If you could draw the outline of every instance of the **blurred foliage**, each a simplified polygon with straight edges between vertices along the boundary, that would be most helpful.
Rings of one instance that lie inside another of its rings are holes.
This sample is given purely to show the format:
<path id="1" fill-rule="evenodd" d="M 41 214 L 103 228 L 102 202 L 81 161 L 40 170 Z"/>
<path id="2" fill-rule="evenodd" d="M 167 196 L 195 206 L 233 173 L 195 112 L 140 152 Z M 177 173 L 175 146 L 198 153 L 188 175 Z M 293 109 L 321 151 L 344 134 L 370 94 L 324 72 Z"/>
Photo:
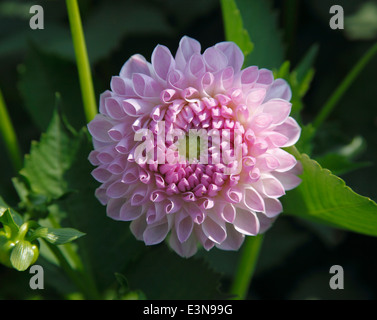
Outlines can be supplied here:
<path id="1" fill-rule="evenodd" d="M 56 92 L 61 96 L 61 107 L 77 140 L 72 151 L 76 160 L 64 173 L 70 192 L 63 198 L 41 203 L 57 216 L 64 217 L 61 222 L 63 226 L 72 226 L 88 234 L 77 242 L 87 249 L 85 264 L 95 276 L 101 288 L 116 288 L 120 277 L 114 273 L 122 274 L 129 280 L 123 293 L 142 291 L 146 298 L 216 298 L 229 288 L 239 256 L 239 252 L 226 252 L 215 249 L 209 252 L 201 251 L 197 256 L 186 261 L 175 256 L 164 246 L 146 247 L 130 234 L 127 223 L 116 223 L 106 218 L 104 209 L 93 196 L 96 183 L 90 176 L 91 165 L 86 161 L 90 146 L 86 132 L 80 130 L 84 122 L 77 74 L 64 1 L 45 0 L 33 1 L 0 1 L 0 84 L 18 135 L 24 154 L 32 153 L 31 140 L 38 140 L 47 127 L 53 115 Z M 248 57 L 248 63 L 282 71 L 283 61 L 291 61 L 286 68 L 296 72 L 290 83 L 298 83 L 292 89 L 305 92 L 295 104 L 295 111 L 304 125 L 313 119 L 323 104 L 348 71 L 376 39 L 375 1 L 333 1 L 299 0 L 252 1 L 252 9 L 243 10 L 248 0 L 236 0 L 255 49 Z M 377 245 L 377 239 L 321 225 L 283 214 L 266 234 L 249 297 L 260 299 L 377 299 L 377 256 L 373 254 Z M 83 0 L 80 5 L 97 96 L 109 87 L 111 76 L 117 74 L 130 55 L 141 52 L 148 60 L 156 43 L 166 44 L 174 52 L 182 35 L 188 35 L 199 40 L 204 48 L 223 40 L 224 36 L 220 3 L 216 0 L 127 0 L 123 1 Z M 306 150 L 322 165 L 341 175 L 354 190 L 377 200 L 377 137 L 376 88 L 375 73 L 377 62 L 375 58 L 344 97 L 328 121 L 314 138 L 313 148 Z M 30 275 L 0 266 L 0 299 L 47 299 L 78 298 L 71 283 L 57 266 L 56 262 L 42 244 L 40 251 L 43 257 L 38 261 L 45 269 L 46 289 L 36 292 L 29 288 Z M 11 181 L 18 173 L 12 172 L 8 157 L 0 157 L 1 176 L 0 193 L 12 207 L 20 202 Z M 345 13 L 345 30 L 330 30 L 329 25 L 329 7 L 333 4 L 343 5 Z M 45 30 L 31 30 L 29 26 L 29 9 L 32 4 L 41 4 L 45 12 Z M 335 264 L 343 265 L 345 272 L 345 290 L 334 290 L 329 289 L 329 268 Z M 117 241 L 110 237 L 104 242 L 97 237 L 99 231 L 115 236 Z M 179 282 L 182 278 L 195 289 L 187 293 Z M 312 139 L 310 127 L 305 127 L 302 139 Z M 164 270 L 159 278 L 155 276 L 156 270 Z M 32 201 L 41 201 L 31 194 L 28 199 Z M 85 207 L 81 197 L 85 197 L 89 206 Z M 4 153 L 4 146 L 0 141 L 0 152 Z M 299 87 L 304 83 L 311 83 L 309 87 Z"/>

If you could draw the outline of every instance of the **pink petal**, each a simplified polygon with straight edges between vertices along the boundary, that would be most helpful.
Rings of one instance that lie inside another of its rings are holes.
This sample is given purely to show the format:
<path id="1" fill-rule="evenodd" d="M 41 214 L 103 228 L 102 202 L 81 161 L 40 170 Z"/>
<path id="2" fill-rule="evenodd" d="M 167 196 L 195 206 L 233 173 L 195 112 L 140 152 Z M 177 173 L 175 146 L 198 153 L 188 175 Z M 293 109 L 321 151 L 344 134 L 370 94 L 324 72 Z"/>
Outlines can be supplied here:
<path id="1" fill-rule="evenodd" d="M 123 66 L 120 72 L 120 76 L 123 78 L 128 79 L 132 78 L 132 74 L 139 73 L 149 75 L 151 74 L 150 69 L 151 71 L 151 66 L 142 55 L 138 54 L 135 54 L 128 60 L 126 62 Z"/>
<path id="2" fill-rule="evenodd" d="M 250 66 L 242 70 L 240 76 L 240 81 L 242 86 L 246 88 L 251 87 L 256 81 L 258 79 L 259 73 L 258 67 L 254 66 Z"/>
<path id="3" fill-rule="evenodd" d="M 254 211 L 258 211 L 262 212 L 265 208 L 263 199 L 259 193 L 252 187 L 246 187 L 244 193 L 244 199 L 243 203 L 245 204 L 247 208 Z"/>
<path id="4" fill-rule="evenodd" d="M 115 182 L 111 184 L 108 188 L 106 193 L 108 197 L 115 199 L 123 197 L 126 194 L 129 189 L 129 185 L 119 181 L 115 181 Z"/>
<path id="5" fill-rule="evenodd" d="M 257 81 L 258 84 L 266 86 L 270 86 L 273 82 L 274 80 L 272 71 L 263 68 L 259 70 L 259 73 Z"/>
<path id="6" fill-rule="evenodd" d="M 227 224 L 226 227 L 227 238 L 220 244 L 216 244 L 216 247 L 223 250 L 231 250 L 238 251 L 241 246 L 244 240 L 245 236 L 241 233 L 236 230 L 233 225 Z"/>
<path id="7" fill-rule="evenodd" d="M 142 214 L 143 213 L 142 206 L 132 206 L 130 202 L 131 201 L 128 201 L 124 203 L 120 209 L 119 220 L 126 221 L 131 221 L 136 219 L 140 217 Z"/>
<path id="8" fill-rule="evenodd" d="M 297 162 L 294 156 L 293 156 L 287 152 L 282 149 L 278 148 L 274 149 L 269 152 L 279 161 L 279 165 L 275 170 L 279 172 L 283 172 L 287 171 L 291 169 L 295 166 Z"/>
<path id="9" fill-rule="evenodd" d="M 98 181 L 102 183 L 107 181 L 112 175 L 112 173 L 108 171 L 105 167 L 98 167 L 91 172 L 91 173 L 94 178 Z"/>
<path id="10" fill-rule="evenodd" d="M 133 194 L 131 197 L 131 203 L 134 207 L 135 206 L 141 205 L 147 201 L 150 195 L 148 185 L 144 185 L 140 184 L 142 185 L 137 186 L 135 190 L 133 190 Z"/>
<path id="11" fill-rule="evenodd" d="M 274 130 L 287 137 L 287 142 L 281 147 L 286 147 L 294 145 L 298 140 L 300 136 L 301 132 L 301 129 L 296 120 L 291 117 L 288 117 L 285 122 L 278 126 L 276 126 Z"/>
<path id="12" fill-rule="evenodd" d="M 117 157 L 108 167 L 108 171 L 112 173 L 113 174 L 118 175 L 123 173 L 125 169 L 126 165 L 126 161 L 127 161 L 126 157 L 124 157 L 120 156 L 122 157 Z"/>
<path id="13" fill-rule="evenodd" d="M 143 216 L 141 216 L 135 220 L 132 221 L 130 225 L 130 229 L 136 239 L 141 240 L 143 240 L 143 234 L 147 226 L 145 216 L 141 215 Z"/>
<path id="14" fill-rule="evenodd" d="M 185 211 L 181 210 L 182 211 L 178 212 L 175 218 L 175 226 L 178 239 L 181 243 L 185 242 L 189 237 L 190 236 L 193 229 L 194 224 L 192 219 Z"/>
<path id="15" fill-rule="evenodd" d="M 137 95 L 134 90 L 133 84 L 131 79 L 127 79 L 117 76 L 113 76 L 111 79 L 110 85 L 111 89 L 114 93 L 123 97 L 127 97 L 131 98 L 132 97 L 137 97 Z"/>
<path id="16" fill-rule="evenodd" d="M 208 215 L 202 224 L 202 229 L 205 235 L 212 241 L 216 243 L 220 243 L 224 241 L 225 240 L 227 235 L 226 234 L 225 224 L 221 224 L 220 221 L 216 222 L 211 218 Z"/>
<path id="17" fill-rule="evenodd" d="M 189 78 L 194 80 L 200 78 L 206 71 L 206 67 L 201 54 L 196 53 L 191 56 L 191 57 L 188 64 L 187 70 L 186 72 Z"/>
<path id="18" fill-rule="evenodd" d="M 281 99 L 272 99 L 260 106 L 263 107 L 263 112 L 271 115 L 273 123 L 276 125 L 282 124 L 288 117 L 291 110 L 291 103 Z"/>
<path id="19" fill-rule="evenodd" d="M 159 221 L 154 224 L 148 225 L 147 226 L 143 234 L 143 238 L 146 245 L 153 245 L 157 244 L 161 242 L 165 239 L 167 235 L 170 230 L 170 227 L 168 222 L 167 219 L 162 219 L 164 220 Z"/>
<path id="20" fill-rule="evenodd" d="M 265 212 L 266 216 L 271 218 L 274 217 L 282 212 L 283 208 L 281 203 L 278 199 L 270 198 L 266 198 L 264 199 L 265 205 Z"/>
<path id="21" fill-rule="evenodd" d="M 294 174 L 290 171 L 286 172 L 274 172 L 273 175 L 281 182 L 284 187 L 285 190 L 290 190 L 295 188 L 300 184 L 302 180 L 295 174 Z"/>
<path id="22" fill-rule="evenodd" d="M 260 227 L 259 229 L 259 233 L 263 233 L 269 229 L 272 225 L 272 224 L 276 219 L 277 216 L 276 216 L 272 218 L 267 217 L 266 214 L 257 212 L 256 215 L 259 222 Z"/>
<path id="23" fill-rule="evenodd" d="M 172 249 L 178 254 L 182 257 L 187 258 L 188 258 L 194 255 L 197 251 L 197 242 L 195 237 L 192 233 L 191 236 L 185 242 L 181 243 L 178 239 L 175 229 L 173 227 L 169 240 L 169 244 Z"/>
<path id="24" fill-rule="evenodd" d="M 138 73 L 134 73 L 132 78 L 132 82 L 136 93 L 140 98 L 147 99 L 151 101 L 154 101 L 150 99 L 156 99 L 154 100 L 159 101 L 160 93 L 162 90 L 162 88 L 158 82 L 154 79 L 146 75 Z"/>
<path id="25" fill-rule="evenodd" d="M 283 79 L 278 79 L 273 82 L 273 83 L 269 88 L 268 90 L 264 101 L 266 102 L 272 99 L 276 99 L 277 98 L 285 100 L 290 101 L 292 94 L 289 84 Z"/>
<path id="26" fill-rule="evenodd" d="M 120 141 L 125 135 L 129 129 L 129 127 L 127 124 L 127 123 L 122 122 L 117 124 L 108 131 L 108 135 L 110 136 L 112 140 L 116 141 Z"/>
<path id="27" fill-rule="evenodd" d="M 126 99 L 122 101 L 122 105 L 124 112 L 128 115 L 132 117 L 135 117 L 146 114 L 151 112 L 154 106 L 153 103 L 148 102 L 141 99 Z"/>
<path id="28" fill-rule="evenodd" d="M 215 72 L 224 69 L 227 65 L 227 58 L 225 54 L 220 50 L 214 47 L 209 47 L 211 48 L 206 49 L 203 55 L 204 60 L 207 67 L 207 70 L 211 72 Z"/>
<path id="29" fill-rule="evenodd" d="M 105 116 L 100 114 L 97 114 L 93 120 L 88 124 L 88 129 L 91 135 L 97 140 L 103 142 L 111 142 L 112 140 L 108 134 L 108 132 L 113 126 L 112 122 Z"/>
<path id="30" fill-rule="evenodd" d="M 122 100 L 124 99 L 121 99 L 113 97 L 109 97 L 105 99 L 105 101 L 106 113 L 111 117 L 114 119 L 122 119 L 127 115 L 124 110 L 122 106 Z"/>
<path id="31" fill-rule="evenodd" d="M 200 43 L 196 40 L 186 36 L 184 36 L 180 41 L 178 49 L 175 58 L 177 68 L 183 71 L 185 68 L 192 55 L 196 53 L 200 53 L 201 49 L 201 47 Z"/>
<path id="32" fill-rule="evenodd" d="M 251 211 L 246 210 L 239 208 L 238 207 L 236 217 L 233 224 L 236 230 L 243 234 L 248 235 L 257 235 L 259 231 L 259 221 L 256 216 L 256 214 Z"/>
<path id="33" fill-rule="evenodd" d="M 235 72 L 241 71 L 240 70 L 244 61 L 244 56 L 241 50 L 235 43 L 231 42 L 223 42 L 216 44 L 215 47 L 216 48 L 223 52 L 225 56 L 226 56 L 228 61 L 227 65 L 232 67 Z"/>
<path id="34" fill-rule="evenodd" d="M 106 209 L 107 215 L 109 217 L 115 220 L 121 220 L 120 215 L 120 209 L 124 203 L 124 199 L 110 199 L 108 202 Z"/>
<path id="35" fill-rule="evenodd" d="M 278 179 L 275 178 L 271 176 L 268 178 L 262 178 L 260 181 L 262 182 L 263 190 L 264 194 L 272 198 L 278 198 L 285 194 L 285 191 L 283 186 Z"/>
<path id="36" fill-rule="evenodd" d="M 174 68 L 175 64 L 175 62 L 172 56 L 170 51 L 167 47 L 160 45 L 159 45 L 153 50 L 151 61 L 156 74 L 159 78 L 163 80 L 167 80 L 167 77 L 170 70 Z"/>

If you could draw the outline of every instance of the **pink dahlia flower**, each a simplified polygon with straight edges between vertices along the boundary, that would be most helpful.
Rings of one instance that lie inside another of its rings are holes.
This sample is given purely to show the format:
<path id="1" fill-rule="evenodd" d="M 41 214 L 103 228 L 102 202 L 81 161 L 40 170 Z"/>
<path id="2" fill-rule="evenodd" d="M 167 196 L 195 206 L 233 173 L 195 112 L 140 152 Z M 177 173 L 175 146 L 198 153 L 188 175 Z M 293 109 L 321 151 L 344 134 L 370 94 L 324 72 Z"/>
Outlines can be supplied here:
<path id="1" fill-rule="evenodd" d="M 167 237 L 171 247 L 181 256 L 188 257 L 194 255 L 199 245 L 208 250 L 214 246 L 226 250 L 237 250 L 243 242 L 245 235 L 254 236 L 266 230 L 282 210 L 280 197 L 300 183 L 299 170 L 296 159 L 281 148 L 295 144 L 300 134 L 300 127 L 290 115 L 291 107 L 291 89 L 283 79 L 274 79 L 271 71 L 253 66 L 241 70 L 244 58 L 240 49 L 233 42 L 221 42 L 201 53 L 201 47 L 198 41 L 185 36 L 181 39 L 175 58 L 166 46 L 158 45 L 153 51 L 150 64 L 142 55 L 134 55 L 123 65 L 119 76 L 114 76 L 111 81 L 111 91 L 104 92 L 100 99 L 100 113 L 87 125 L 93 138 L 94 149 L 88 158 L 95 167 L 91 175 L 102 184 L 96 191 L 96 196 L 102 204 L 107 206 L 107 215 L 116 220 L 131 221 L 130 228 L 135 237 L 149 245 L 159 244 Z"/>

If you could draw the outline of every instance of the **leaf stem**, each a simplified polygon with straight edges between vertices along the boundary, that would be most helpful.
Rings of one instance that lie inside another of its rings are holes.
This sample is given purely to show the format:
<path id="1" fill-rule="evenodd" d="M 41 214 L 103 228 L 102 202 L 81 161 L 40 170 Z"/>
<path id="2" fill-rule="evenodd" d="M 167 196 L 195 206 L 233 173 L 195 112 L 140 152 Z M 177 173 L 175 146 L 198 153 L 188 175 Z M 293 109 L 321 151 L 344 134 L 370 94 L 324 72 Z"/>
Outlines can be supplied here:
<path id="1" fill-rule="evenodd" d="M 335 91 L 326 102 L 314 120 L 313 123 L 314 128 L 318 129 L 319 126 L 324 122 L 335 107 L 346 91 L 363 69 L 367 64 L 373 57 L 377 52 L 377 43 L 375 43 L 364 55 L 351 70 L 340 84 Z"/>
<path id="2" fill-rule="evenodd" d="M 235 295 L 234 299 L 238 299 L 243 300 L 246 298 L 252 277 L 254 273 L 260 250 L 263 238 L 263 235 L 259 235 L 247 237 L 245 242 L 242 253 L 233 283 L 229 294 Z"/>
<path id="3" fill-rule="evenodd" d="M 88 122 L 92 120 L 97 113 L 97 109 L 91 72 L 85 41 L 81 20 L 79 9 L 78 5 L 77 0 L 66 0 L 66 3 L 71 31 L 73 44 L 75 52 L 77 65 L 79 76 L 80 83 L 85 114 Z"/>
<path id="4" fill-rule="evenodd" d="M 1 90 L 0 91 L 0 131 L 2 136 L 14 169 L 18 172 L 22 167 L 22 154 L 19 145 L 17 137 L 9 115 L 6 106 Z"/>

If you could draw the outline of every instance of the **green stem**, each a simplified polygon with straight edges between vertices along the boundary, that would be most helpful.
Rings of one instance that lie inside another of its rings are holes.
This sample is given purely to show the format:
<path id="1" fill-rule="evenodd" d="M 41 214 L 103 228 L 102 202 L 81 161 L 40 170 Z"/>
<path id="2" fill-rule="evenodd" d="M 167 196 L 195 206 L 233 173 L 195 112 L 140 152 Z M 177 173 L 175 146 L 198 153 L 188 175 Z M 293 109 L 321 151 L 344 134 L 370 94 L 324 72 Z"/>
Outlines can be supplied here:
<path id="1" fill-rule="evenodd" d="M 251 236 L 246 239 L 241 256 L 234 281 L 231 288 L 230 293 L 235 296 L 234 299 L 245 299 L 249 288 L 252 277 L 254 273 L 260 250 L 263 238 L 263 235 L 259 235 L 255 236 Z"/>
<path id="2" fill-rule="evenodd" d="M 91 299 L 100 299 L 100 295 L 97 288 L 96 284 L 94 280 L 91 276 L 91 273 L 85 268 L 83 263 L 80 257 L 73 248 L 72 243 L 68 243 L 64 245 L 65 253 L 68 257 L 70 261 L 74 264 L 75 268 L 74 270 L 66 259 L 63 253 L 59 250 L 65 261 L 69 266 L 75 273 L 80 274 L 79 280 L 84 284 L 77 287 L 81 290 L 83 285 L 85 288 L 84 294 L 86 290 L 90 291 L 90 295 L 86 294 L 87 297 Z M 54 228 L 61 228 L 60 224 L 56 221 L 52 215 L 49 215 L 50 222 Z M 63 269 L 72 280 L 76 282 L 77 279 L 73 278 L 70 270 L 66 268 L 65 264 L 61 265 Z M 53 244 L 52 246 L 56 248 Z"/>
<path id="3" fill-rule="evenodd" d="M 3 96 L 0 89 L 0 131 L 2 136 L 14 169 L 18 172 L 22 167 L 22 154 L 20 150 L 18 141 L 9 115 L 7 110 Z"/>
<path id="4" fill-rule="evenodd" d="M 373 57 L 377 52 L 377 43 L 370 48 L 358 62 L 351 70 L 345 78 L 340 84 L 324 105 L 319 113 L 316 117 L 313 122 L 313 126 L 317 129 L 327 118 L 349 87 L 360 73 L 367 64 Z"/>
<path id="5" fill-rule="evenodd" d="M 73 281 L 76 286 L 84 295 L 87 299 L 98 299 L 98 296 L 92 291 L 90 287 L 89 288 L 83 280 L 85 279 L 75 270 L 74 270 L 66 259 L 64 255 L 58 247 L 52 244 L 47 241 L 43 241 L 47 244 L 48 247 L 57 259 L 61 267 L 72 281 Z"/>
<path id="6" fill-rule="evenodd" d="M 97 109 L 95 96 L 89 61 L 87 52 L 83 30 L 81 20 L 79 9 L 78 5 L 77 0 L 66 0 L 66 3 L 74 48 L 75 52 L 78 71 L 85 114 L 88 122 L 92 120 L 97 113 Z"/>

